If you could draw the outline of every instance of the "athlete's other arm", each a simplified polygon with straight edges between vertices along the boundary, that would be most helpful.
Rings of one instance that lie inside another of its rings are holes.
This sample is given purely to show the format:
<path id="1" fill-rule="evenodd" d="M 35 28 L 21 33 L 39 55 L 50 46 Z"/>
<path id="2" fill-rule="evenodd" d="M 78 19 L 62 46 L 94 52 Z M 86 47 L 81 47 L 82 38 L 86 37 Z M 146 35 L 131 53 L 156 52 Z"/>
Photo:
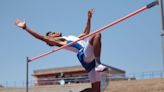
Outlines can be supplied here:
<path id="1" fill-rule="evenodd" d="M 28 27 L 25 22 L 26 21 L 20 21 L 18 18 L 15 23 L 16 25 L 17 26 L 23 29 L 29 33 L 34 37 L 40 40 L 45 42 L 50 45 L 62 46 L 61 45 L 60 43 L 55 41 L 55 40 L 50 38 L 47 36 L 40 35 L 39 33 L 35 32 Z"/>
<path id="2" fill-rule="evenodd" d="M 85 28 L 83 33 L 81 34 L 80 34 L 79 38 L 80 38 L 90 33 L 91 24 L 91 20 L 94 10 L 95 9 L 90 9 L 88 12 L 88 17 L 87 24 Z"/>

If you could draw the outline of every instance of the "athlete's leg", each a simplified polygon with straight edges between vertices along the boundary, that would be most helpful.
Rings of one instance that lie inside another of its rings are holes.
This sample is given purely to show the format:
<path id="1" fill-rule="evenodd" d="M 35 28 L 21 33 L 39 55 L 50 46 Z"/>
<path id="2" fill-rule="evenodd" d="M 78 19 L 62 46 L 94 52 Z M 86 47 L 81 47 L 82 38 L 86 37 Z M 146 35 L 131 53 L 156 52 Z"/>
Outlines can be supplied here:
<path id="1" fill-rule="evenodd" d="M 92 83 L 92 92 L 100 92 L 101 88 L 101 86 L 100 88 L 101 82 L 99 80 L 98 82 Z"/>
<path id="2" fill-rule="evenodd" d="M 92 39 L 92 45 L 94 49 L 94 53 L 96 62 L 99 64 L 101 64 L 100 60 L 101 50 L 101 35 L 102 34 L 98 33 L 95 35 L 94 36 Z"/>
<path id="3" fill-rule="evenodd" d="M 94 69 L 97 71 L 103 71 L 108 68 L 106 67 L 105 66 L 101 64 L 100 55 L 101 57 L 101 35 L 102 34 L 98 33 L 96 34 L 92 37 L 91 38 L 89 41 L 92 46 L 93 46 L 93 50 L 95 58 L 96 64 L 97 62 L 97 67 Z"/>
<path id="4" fill-rule="evenodd" d="M 100 72 L 96 72 L 95 69 L 93 69 L 88 73 L 88 77 L 92 85 L 92 91 L 90 92 L 100 92 L 101 86 L 100 88 L 100 83 L 101 77 Z"/>
<path id="5" fill-rule="evenodd" d="M 84 59 L 86 62 L 90 62 L 94 60 L 95 58 L 96 60 L 96 62 L 100 64 L 100 60 L 101 48 L 101 34 L 98 33 L 98 34 L 93 35 L 89 40 L 89 41 L 84 49 L 84 55 L 85 55 Z"/>

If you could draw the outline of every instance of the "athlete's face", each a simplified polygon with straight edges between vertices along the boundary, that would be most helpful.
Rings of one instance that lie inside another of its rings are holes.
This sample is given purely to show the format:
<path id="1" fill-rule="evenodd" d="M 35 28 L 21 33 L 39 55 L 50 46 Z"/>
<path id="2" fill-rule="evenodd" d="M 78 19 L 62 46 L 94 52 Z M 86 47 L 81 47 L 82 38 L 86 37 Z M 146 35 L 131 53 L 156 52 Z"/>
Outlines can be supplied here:
<path id="1" fill-rule="evenodd" d="M 49 37 L 53 37 L 53 38 L 57 37 L 61 37 L 62 35 L 62 33 L 60 32 L 52 32 L 48 34 Z"/>

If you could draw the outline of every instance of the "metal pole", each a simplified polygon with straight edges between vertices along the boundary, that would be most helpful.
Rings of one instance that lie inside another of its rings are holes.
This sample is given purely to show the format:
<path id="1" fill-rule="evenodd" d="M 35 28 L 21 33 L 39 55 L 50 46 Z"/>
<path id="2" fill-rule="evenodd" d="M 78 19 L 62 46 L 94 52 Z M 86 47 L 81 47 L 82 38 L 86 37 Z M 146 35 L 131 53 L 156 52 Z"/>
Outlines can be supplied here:
<path id="1" fill-rule="evenodd" d="M 163 60 L 163 72 L 164 70 L 164 17 L 163 4 L 163 0 L 159 0 L 160 4 L 161 17 L 161 21 L 162 27 L 161 34 L 162 46 L 162 50 L 163 56 L 162 54 Z"/>
<path id="2" fill-rule="evenodd" d="M 163 31 L 164 29 L 164 19 L 163 6 L 163 0 L 158 0 L 160 1 L 160 5 L 161 17 L 162 29 Z"/>
<path id="3" fill-rule="evenodd" d="M 28 87 L 29 79 L 28 77 L 29 73 L 29 60 L 30 62 L 29 57 L 27 57 L 26 60 L 26 92 L 28 92 L 29 86 Z"/>

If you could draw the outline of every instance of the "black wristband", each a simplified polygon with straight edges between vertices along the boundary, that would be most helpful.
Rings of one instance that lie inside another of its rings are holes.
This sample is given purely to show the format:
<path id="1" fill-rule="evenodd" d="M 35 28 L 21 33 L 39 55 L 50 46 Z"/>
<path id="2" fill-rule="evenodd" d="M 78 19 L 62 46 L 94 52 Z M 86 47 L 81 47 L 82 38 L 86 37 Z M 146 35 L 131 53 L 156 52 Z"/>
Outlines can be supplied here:
<path id="1" fill-rule="evenodd" d="M 25 24 L 22 28 L 22 29 L 26 29 L 26 25 Z"/>

